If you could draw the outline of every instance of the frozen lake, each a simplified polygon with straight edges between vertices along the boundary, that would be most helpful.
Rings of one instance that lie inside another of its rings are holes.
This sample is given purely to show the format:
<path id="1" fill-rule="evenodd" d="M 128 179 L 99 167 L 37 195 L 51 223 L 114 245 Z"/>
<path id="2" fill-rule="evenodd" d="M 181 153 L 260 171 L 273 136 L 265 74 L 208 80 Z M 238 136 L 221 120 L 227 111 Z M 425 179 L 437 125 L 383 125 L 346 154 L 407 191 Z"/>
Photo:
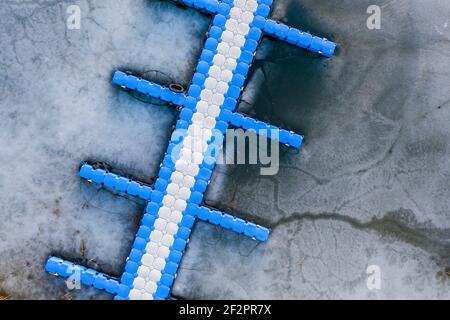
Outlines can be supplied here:
<path id="1" fill-rule="evenodd" d="M 450 279 L 444 273 L 450 265 L 450 98 L 448 92 L 450 56 L 450 2 L 442 0 L 355 1 L 277 0 L 272 17 L 287 24 L 333 40 L 341 47 L 334 58 L 324 59 L 277 41 L 263 39 L 240 109 L 257 118 L 306 135 L 306 141 L 300 154 L 283 149 L 280 172 L 274 177 L 260 176 L 258 166 L 221 166 L 216 171 L 207 196 L 208 204 L 273 228 L 268 244 L 261 244 L 203 223 L 197 223 L 174 287 L 173 295 L 183 298 L 242 299 L 449 298 Z M 0 294 L 16 299 L 111 299 L 108 295 L 89 289 L 69 291 L 62 280 L 44 273 L 45 258 L 54 254 L 118 276 L 122 271 L 145 204 L 116 196 L 78 179 L 78 166 L 85 160 L 106 162 L 118 172 L 151 184 L 160 163 L 177 114 L 174 109 L 142 101 L 110 84 L 112 72 L 119 69 L 189 85 L 211 19 L 191 9 L 181 9 L 168 2 L 140 0 L 43 1 L 6 1 L 0 8 L 1 31 L 0 78 Z M 367 7 L 374 4 L 382 6 L 381 30 L 370 30 L 366 27 Z M 66 30 L 67 6 L 78 4 L 82 12 L 81 30 Z M 367 289 L 367 266 L 377 265 L 381 272 L 381 290 Z"/>

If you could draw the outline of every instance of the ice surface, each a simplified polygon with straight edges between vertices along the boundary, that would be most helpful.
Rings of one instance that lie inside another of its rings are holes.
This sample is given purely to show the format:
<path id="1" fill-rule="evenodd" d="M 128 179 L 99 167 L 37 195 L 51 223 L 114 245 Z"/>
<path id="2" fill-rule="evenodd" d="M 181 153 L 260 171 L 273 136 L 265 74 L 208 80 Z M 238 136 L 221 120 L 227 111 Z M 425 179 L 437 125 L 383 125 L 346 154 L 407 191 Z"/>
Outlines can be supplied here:
<path id="1" fill-rule="evenodd" d="M 449 78 L 450 3 L 443 1 L 393 1 L 383 8 L 382 30 L 372 32 L 365 27 L 366 9 L 371 4 L 385 4 L 376 0 L 349 1 L 278 0 L 273 18 L 330 38 L 340 44 L 340 53 L 328 61 L 283 44 L 264 40 L 255 66 L 242 109 L 254 115 L 307 135 L 301 154 L 284 153 L 277 177 L 261 177 L 257 167 L 218 168 L 209 191 L 207 203 L 273 227 L 269 243 L 261 244 L 198 222 L 174 288 L 174 295 L 189 298 L 449 298 L 449 280 L 442 273 L 450 263 L 449 156 L 450 127 Z M 68 291 L 63 281 L 44 273 L 44 261 L 51 253 L 117 275 L 122 271 L 144 204 L 117 197 L 79 180 L 78 167 L 83 160 L 104 161 L 122 173 L 151 183 L 164 151 L 177 112 L 166 107 L 144 103 L 110 84 L 111 74 L 116 69 L 136 71 L 149 76 L 157 69 L 173 81 L 188 84 L 211 19 L 191 9 L 183 10 L 168 2 L 137 0 L 108 0 L 100 1 L 8 1 L 0 7 L 0 44 L 0 167 L 0 293 L 16 298 L 107 298 L 111 297 L 89 289 Z M 369 291 L 366 286 L 366 266 L 376 264 L 382 271 L 382 290 Z M 82 13 L 81 30 L 66 30 L 66 7 L 78 3 Z"/>
<path id="2" fill-rule="evenodd" d="M 121 274 L 143 207 L 87 185 L 78 178 L 78 167 L 83 160 L 104 161 L 120 171 L 150 183 L 155 174 L 170 135 L 176 112 L 165 107 L 145 104 L 111 85 L 111 74 L 117 69 L 135 69 L 141 72 L 156 69 L 178 82 L 186 82 L 190 79 L 210 19 L 193 10 L 183 11 L 168 3 L 162 2 L 109 0 L 100 2 L 80 1 L 82 15 L 81 30 L 66 30 L 66 9 L 71 2 L 9 2 L 0 9 L 2 23 L 0 64 L 1 72 L 1 148 L 0 201 L 2 216 L 0 227 L 0 271 L 0 288 L 14 298 L 61 298 L 65 293 L 64 282 L 43 273 L 45 258 L 52 253 L 72 258 L 82 258 L 80 251 L 85 251 L 85 260 L 95 259 L 100 269 L 108 273 Z M 86 297 L 86 290 L 73 293 L 75 297 Z"/>

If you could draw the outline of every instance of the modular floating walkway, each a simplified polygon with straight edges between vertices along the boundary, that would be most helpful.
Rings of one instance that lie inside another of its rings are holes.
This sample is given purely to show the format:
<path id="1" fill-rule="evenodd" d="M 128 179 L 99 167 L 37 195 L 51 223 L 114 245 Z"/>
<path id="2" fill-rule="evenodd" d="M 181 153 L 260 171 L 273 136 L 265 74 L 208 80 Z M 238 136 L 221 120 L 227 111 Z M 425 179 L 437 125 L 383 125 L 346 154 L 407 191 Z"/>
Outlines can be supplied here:
<path id="1" fill-rule="evenodd" d="M 300 149 L 304 136 L 234 113 L 260 40 L 264 34 L 330 58 L 337 47 L 334 43 L 276 22 L 268 18 L 272 5 L 272 0 L 182 0 L 182 4 L 195 8 L 214 17 L 197 67 L 187 94 L 176 92 L 156 84 L 119 71 L 114 74 L 113 83 L 124 88 L 142 93 L 180 107 L 181 112 L 156 181 L 152 188 L 87 164 L 82 165 L 80 172 L 82 178 L 110 189 L 144 199 L 148 203 L 122 276 L 118 279 L 56 257 L 49 257 L 45 267 L 46 271 L 110 293 L 118 300 L 133 300 L 168 299 L 193 226 L 197 219 L 208 222 L 261 241 L 267 241 L 270 230 L 266 228 L 219 211 L 213 210 L 202 205 L 204 194 L 210 181 L 216 162 L 216 155 L 223 143 L 225 133 L 229 125 L 255 131 L 296 149 Z"/>

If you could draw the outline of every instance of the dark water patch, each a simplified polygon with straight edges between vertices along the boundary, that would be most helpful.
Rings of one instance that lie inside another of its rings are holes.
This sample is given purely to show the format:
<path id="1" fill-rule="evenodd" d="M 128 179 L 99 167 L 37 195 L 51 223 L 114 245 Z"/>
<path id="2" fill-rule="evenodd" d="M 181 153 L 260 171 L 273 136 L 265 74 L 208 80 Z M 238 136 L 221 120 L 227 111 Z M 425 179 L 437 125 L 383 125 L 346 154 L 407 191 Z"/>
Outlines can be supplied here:
<path id="1" fill-rule="evenodd" d="M 324 16 L 329 22 L 337 18 L 334 14 L 341 5 L 341 0 L 339 3 L 328 1 L 313 0 L 313 1 L 304 0 L 300 1 L 286 0 L 279 0 L 275 1 L 271 15 L 272 19 L 287 24 L 288 26 L 297 28 L 303 31 L 308 32 L 316 36 L 331 39 L 335 39 L 335 33 L 334 29 L 327 29 L 325 25 Z M 363 7 L 360 3 L 354 5 Z"/>
<path id="2" fill-rule="evenodd" d="M 417 68 L 418 41 L 415 32 L 415 28 L 408 16 L 394 11 L 389 18 L 384 19 L 386 26 L 382 32 L 368 30 L 365 25 L 367 1 L 356 4 L 352 1 L 343 1 L 338 4 L 320 1 L 310 1 L 302 2 L 284 1 L 276 6 L 273 16 L 279 20 L 285 12 L 285 20 L 290 25 L 330 39 L 337 42 L 339 50 L 334 57 L 327 59 L 279 41 L 264 37 L 261 47 L 268 47 L 262 55 L 258 55 L 250 74 L 251 82 L 260 71 L 264 74 L 263 81 L 258 89 L 252 106 L 245 104 L 239 108 L 259 119 L 305 134 L 306 138 L 322 136 L 327 129 L 343 126 L 363 109 L 378 113 L 382 116 L 400 122 L 404 114 L 404 110 L 418 73 Z M 322 9 L 328 13 L 329 19 L 320 19 L 315 15 Z M 386 34 L 393 32 L 396 38 L 390 41 Z M 396 26 L 399 31 L 392 31 Z M 287 6 L 285 10 L 277 9 Z M 341 24 L 346 19 L 347 24 Z M 355 30 L 355 24 L 360 28 Z M 408 24 L 408 28 L 401 27 Z"/>
<path id="3" fill-rule="evenodd" d="M 319 97 L 323 98 L 323 87 L 327 77 L 329 60 L 321 56 L 287 44 L 281 41 L 268 37 L 264 37 L 259 51 L 264 51 L 263 55 L 258 53 L 249 76 L 249 81 L 255 79 L 257 73 L 263 73 L 263 80 L 256 93 L 256 97 L 251 107 L 246 104 L 239 108 L 255 118 L 304 134 L 308 131 L 308 125 L 301 120 L 304 113 L 317 107 L 316 102 Z M 288 22 L 290 26 L 309 31 L 316 35 L 322 36 L 327 33 L 323 29 L 320 33 L 317 26 L 321 24 L 309 15 L 308 10 L 303 10 L 302 5 L 296 2 L 278 4 L 278 7 L 287 5 L 286 11 L 287 15 L 282 19 L 276 15 L 276 8 L 272 16 L 277 20 Z M 298 21 L 304 21 L 303 25 L 299 25 Z"/>

